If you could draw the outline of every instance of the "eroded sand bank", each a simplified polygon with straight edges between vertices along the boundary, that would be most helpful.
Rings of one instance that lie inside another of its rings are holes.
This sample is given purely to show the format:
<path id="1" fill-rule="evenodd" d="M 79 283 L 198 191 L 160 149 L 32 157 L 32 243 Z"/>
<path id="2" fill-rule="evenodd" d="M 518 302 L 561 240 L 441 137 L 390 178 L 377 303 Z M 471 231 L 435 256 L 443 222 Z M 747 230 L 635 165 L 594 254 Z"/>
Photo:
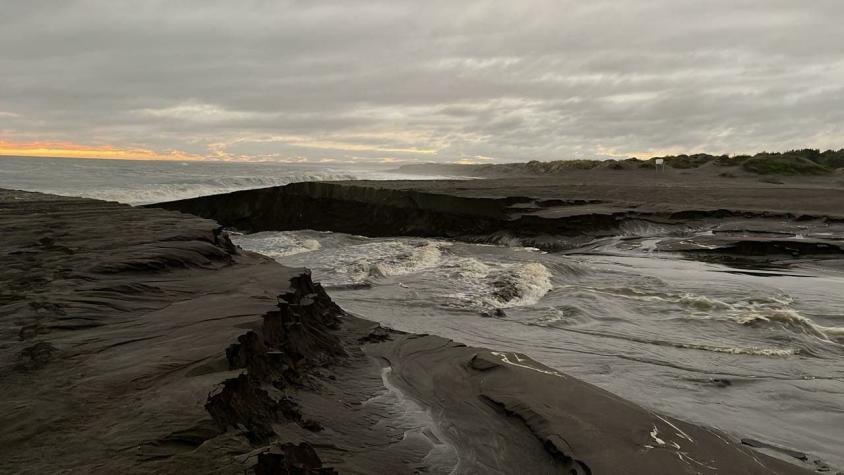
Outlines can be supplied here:
<path id="1" fill-rule="evenodd" d="M 0 300 L 1 336 L 0 471 L 11 473 L 211 473 L 291 473 L 418 473 L 804 473 L 806 469 L 764 455 L 715 431 L 663 417 L 531 360 L 524 355 L 472 348 L 433 336 L 399 334 L 343 312 L 304 269 L 289 269 L 259 255 L 238 251 L 215 222 L 160 209 L 140 209 L 106 202 L 2 190 L 0 194 L 0 226 L 3 230 Z"/>

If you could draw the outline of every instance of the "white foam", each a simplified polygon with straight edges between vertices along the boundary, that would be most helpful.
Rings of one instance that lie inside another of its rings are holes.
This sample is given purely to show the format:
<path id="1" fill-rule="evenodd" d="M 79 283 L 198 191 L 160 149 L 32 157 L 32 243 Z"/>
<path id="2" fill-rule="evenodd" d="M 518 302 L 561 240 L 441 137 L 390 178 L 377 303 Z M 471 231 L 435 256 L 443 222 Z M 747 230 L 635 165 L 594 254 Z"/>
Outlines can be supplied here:
<path id="1" fill-rule="evenodd" d="M 619 229 L 619 235 L 626 237 L 648 237 L 665 236 L 669 231 L 667 226 L 652 223 L 645 221 L 629 220 L 621 223 Z"/>
<path id="2" fill-rule="evenodd" d="M 551 273 L 542 263 L 506 263 L 482 262 L 474 258 L 454 258 L 447 261 L 442 268 L 448 271 L 447 278 L 454 283 L 455 291 L 448 295 L 452 300 L 452 306 L 480 311 L 485 311 L 491 308 L 506 308 L 535 305 L 553 288 L 551 281 Z"/>
<path id="3" fill-rule="evenodd" d="M 721 347 L 717 346 L 680 343 L 673 345 L 679 348 L 684 348 L 721 353 L 739 355 L 764 356 L 771 357 L 785 357 L 797 355 L 799 350 L 792 348 L 770 348 L 753 346 L 749 347 Z"/>
<path id="4" fill-rule="evenodd" d="M 515 288 L 516 292 L 515 298 L 503 301 L 497 298 L 502 307 L 513 307 L 534 305 L 553 288 L 550 271 L 541 263 L 529 263 L 519 265 L 513 268 L 505 270 L 501 277 Z"/>
<path id="5" fill-rule="evenodd" d="M 776 307 L 753 305 L 743 310 L 735 316 L 735 320 L 740 324 L 749 326 L 773 323 L 777 323 L 787 327 L 800 329 L 821 339 L 831 341 L 840 337 L 844 336 L 844 328 L 840 327 L 828 327 L 820 325 L 791 308 L 785 307 Z"/>
<path id="6" fill-rule="evenodd" d="M 688 293 L 685 293 L 679 298 L 678 303 L 700 310 L 709 311 L 707 310 L 720 309 L 725 310 L 733 308 L 731 305 L 723 301 L 705 296 Z"/>
<path id="7" fill-rule="evenodd" d="M 441 261 L 442 254 L 439 244 L 432 242 L 427 242 L 418 246 L 412 247 L 404 252 L 401 252 L 395 255 L 386 256 L 380 261 L 375 263 L 375 267 L 380 274 L 387 276 L 394 276 L 403 275 L 434 267 Z"/>
<path id="8" fill-rule="evenodd" d="M 331 272 L 320 277 L 326 285 L 358 284 L 372 281 L 373 279 L 397 277 L 416 273 L 437 267 L 442 261 L 443 249 L 448 244 L 436 241 L 371 241 L 366 238 L 360 238 L 360 243 L 343 245 L 342 247 L 332 248 L 330 254 L 319 255 L 318 259 L 323 259 L 322 265 L 331 268 Z M 298 243 L 299 248 L 307 248 L 309 239 Z M 311 267 L 319 267 L 319 260 L 306 264 Z"/>
<path id="9" fill-rule="evenodd" d="M 498 357 L 502 363 L 540 373 L 554 376 L 564 378 L 564 375 L 556 371 L 534 367 L 527 364 L 531 361 L 526 358 L 521 358 L 518 353 L 491 352 L 491 354 Z"/>
<path id="10" fill-rule="evenodd" d="M 262 232 L 249 235 L 233 235 L 232 240 L 235 244 L 239 245 L 245 249 L 263 254 L 277 260 L 286 257 L 313 251 L 321 249 L 321 244 L 316 239 L 300 239 L 291 233 L 283 232 Z"/>
<path id="11" fill-rule="evenodd" d="M 80 196 L 137 205 L 184 199 L 202 196 L 232 192 L 241 190 L 279 186 L 297 182 L 352 180 L 359 178 L 352 174 L 332 173 L 292 173 L 281 176 L 228 176 L 202 177 L 177 183 L 134 184 L 121 188 L 94 188 L 87 190 L 79 190 L 76 194 Z"/>
<path id="12" fill-rule="evenodd" d="M 651 439 L 655 441 L 659 446 L 663 446 L 665 445 L 665 441 L 661 439 L 658 435 L 659 431 L 656 425 L 655 424 L 650 432 L 650 435 Z"/>
<path id="13" fill-rule="evenodd" d="M 754 297 L 731 301 L 727 301 L 703 295 L 686 292 L 678 293 L 661 293 L 627 287 L 609 288 L 581 287 L 585 291 L 645 302 L 676 304 L 691 310 L 688 316 L 728 320 L 747 326 L 770 324 L 776 323 L 793 330 L 799 330 L 822 340 L 831 342 L 844 336 L 844 327 L 826 327 L 816 323 L 792 307 L 794 300 L 790 296 L 784 295 L 759 298 Z M 748 354 L 764 353 L 774 355 L 793 354 L 795 350 L 774 350 L 750 349 Z"/>

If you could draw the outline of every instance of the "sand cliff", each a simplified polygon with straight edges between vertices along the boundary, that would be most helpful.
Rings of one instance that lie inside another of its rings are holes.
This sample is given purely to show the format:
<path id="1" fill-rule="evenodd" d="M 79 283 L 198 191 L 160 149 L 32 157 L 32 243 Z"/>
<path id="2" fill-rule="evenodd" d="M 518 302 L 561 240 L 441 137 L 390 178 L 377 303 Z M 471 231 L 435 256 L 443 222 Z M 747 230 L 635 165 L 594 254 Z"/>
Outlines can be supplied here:
<path id="1" fill-rule="evenodd" d="M 844 192 L 836 188 L 824 189 L 828 199 L 818 200 L 818 189 L 802 187 L 782 189 L 759 185 L 748 188 L 730 183 L 715 187 L 691 183 L 681 186 L 664 186 L 657 183 L 604 183 L 570 184 L 544 179 L 508 179 L 504 180 L 360 182 L 314 182 L 243 191 L 151 205 L 214 219 L 226 226 L 248 232 L 309 229 L 373 236 L 401 236 L 440 237 L 476 242 L 509 243 L 514 242 L 553 251 L 577 250 L 595 238 L 625 235 L 643 227 L 658 227 L 677 234 L 690 230 L 711 230 L 711 236 L 661 242 L 659 250 L 682 253 L 694 258 L 717 260 L 785 261 L 795 258 L 816 258 L 831 262 L 844 262 L 844 244 L 833 236 L 844 234 L 844 211 L 840 207 Z"/>

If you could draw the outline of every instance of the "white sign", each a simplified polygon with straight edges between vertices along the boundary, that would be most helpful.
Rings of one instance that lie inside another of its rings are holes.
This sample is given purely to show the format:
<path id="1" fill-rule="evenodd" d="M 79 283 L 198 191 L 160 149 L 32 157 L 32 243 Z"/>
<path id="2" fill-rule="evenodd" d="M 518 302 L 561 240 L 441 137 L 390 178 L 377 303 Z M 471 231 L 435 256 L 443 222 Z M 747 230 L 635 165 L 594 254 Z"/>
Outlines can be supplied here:
<path id="1" fill-rule="evenodd" d="M 656 159 L 655 162 L 656 165 L 663 165 L 664 161 L 663 159 Z"/>

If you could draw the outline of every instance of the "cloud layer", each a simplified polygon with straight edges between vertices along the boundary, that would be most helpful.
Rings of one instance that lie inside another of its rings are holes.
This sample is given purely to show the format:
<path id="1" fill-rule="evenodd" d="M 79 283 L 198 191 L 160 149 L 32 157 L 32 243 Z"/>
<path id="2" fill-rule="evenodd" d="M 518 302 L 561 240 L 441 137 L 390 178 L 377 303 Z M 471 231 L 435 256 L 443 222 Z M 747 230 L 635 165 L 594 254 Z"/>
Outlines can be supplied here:
<path id="1" fill-rule="evenodd" d="M 677 0 L 579 1 L 557 0 L 485 1 L 328 0 L 168 1 L 127 2 L 108 0 L 29 2 L 0 0 L 0 144 L 73 143 L 75 148 L 143 150 L 162 154 L 234 159 L 329 160 L 519 161 L 659 154 L 669 152 L 752 152 L 810 146 L 824 148 L 844 148 L 844 47 L 844 4 L 839 0 Z"/>

